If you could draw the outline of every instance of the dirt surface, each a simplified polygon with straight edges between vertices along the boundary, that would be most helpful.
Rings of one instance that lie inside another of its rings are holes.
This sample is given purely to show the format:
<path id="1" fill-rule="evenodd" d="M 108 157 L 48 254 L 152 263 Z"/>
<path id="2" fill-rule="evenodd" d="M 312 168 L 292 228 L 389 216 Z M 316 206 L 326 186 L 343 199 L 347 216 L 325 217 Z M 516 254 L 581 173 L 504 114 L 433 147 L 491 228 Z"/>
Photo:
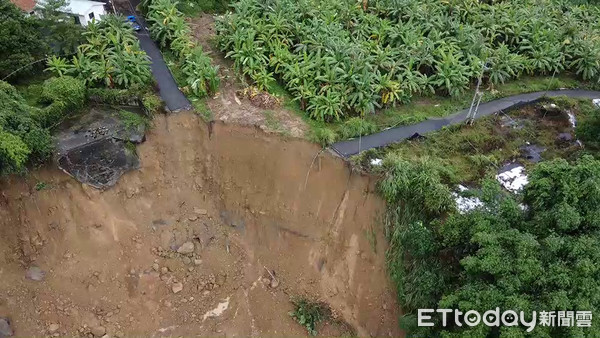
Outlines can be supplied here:
<path id="1" fill-rule="evenodd" d="M 374 179 L 351 173 L 342 160 L 320 153 L 318 147 L 299 140 L 285 140 L 254 128 L 230 126 L 218 123 L 209 130 L 194 113 L 157 116 L 145 143 L 138 147 L 141 163 L 140 170 L 125 174 L 113 188 L 102 192 L 83 185 L 56 169 L 48 168 L 32 172 L 25 178 L 11 177 L 0 182 L 0 317 L 9 317 L 16 336 L 191 336 L 276 336 L 305 335 L 307 331 L 289 316 L 294 296 L 328 302 L 337 317 L 318 327 L 320 334 L 331 336 L 355 333 L 361 336 L 400 336 L 397 320 L 399 313 L 384 267 L 385 242 L 377 219 L 384 210 L 384 205 L 374 192 Z"/>
<path id="2" fill-rule="evenodd" d="M 230 60 L 224 58 L 223 54 L 215 46 L 215 32 L 213 15 L 204 14 L 190 20 L 190 25 L 193 30 L 193 35 L 212 59 L 214 64 L 218 65 L 221 79 L 220 91 L 212 98 L 205 101 L 212 112 L 215 120 L 244 125 L 252 125 L 257 126 L 267 132 L 274 132 L 287 134 L 293 137 L 302 137 L 308 128 L 300 117 L 280 106 L 265 109 L 251 99 L 235 94 L 245 87 L 241 82 L 233 68 Z"/>

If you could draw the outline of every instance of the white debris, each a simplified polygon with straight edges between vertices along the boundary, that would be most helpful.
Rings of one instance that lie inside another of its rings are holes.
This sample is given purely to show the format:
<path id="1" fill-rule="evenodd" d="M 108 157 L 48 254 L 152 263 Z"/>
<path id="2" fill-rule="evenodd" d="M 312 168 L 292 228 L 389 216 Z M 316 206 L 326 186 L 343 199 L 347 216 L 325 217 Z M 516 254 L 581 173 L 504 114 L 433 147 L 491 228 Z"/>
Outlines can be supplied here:
<path id="1" fill-rule="evenodd" d="M 372 159 L 370 163 L 371 163 L 372 166 L 380 166 L 382 163 L 382 159 L 375 158 L 377 159 Z"/>
<path id="2" fill-rule="evenodd" d="M 203 315 L 203 320 L 205 320 L 208 318 L 213 317 L 217 317 L 223 314 L 224 311 L 228 309 L 230 297 L 227 297 L 224 301 L 224 302 L 219 303 L 216 308 L 207 312 Z"/>
<path id="3" fill-rule="evenodd" d="M 482 206 L 483 206 L 483 202 L 479 198 L 475 197 L 465 197 L 461 196 L 457 193 L 452 193 L 455 200 L 459 213 L 463 214 Z M 469 189 L 464 186 L 459 184 L 458 188 L 459 192 L 463 192 Z"/>
<path id="4" fill-rule="evenodd" d="M 595 105 L 599 108 L 600 108 L 600 98 L 595 98 L 597 99 L 593 99 L 592 102 Z"/>
<path id="5" fill-rule="evenodd" d="M 575 128 L 576 126 L 576 120 L 575 115 L 571 112 L 567 112 L 569 119 L 569 121 L 572 127 Z"/>
<path id="6" fill-rule="evenodd" d="M 525 172 L 525 168 L 522 166 L 516 166 L 506 171 L 502 172 L 495 177 L 501 185 L 506 189 L 514 193 L 518 192 L 523 189 L 523 187 L 529 183 L 527 174 Z"/>

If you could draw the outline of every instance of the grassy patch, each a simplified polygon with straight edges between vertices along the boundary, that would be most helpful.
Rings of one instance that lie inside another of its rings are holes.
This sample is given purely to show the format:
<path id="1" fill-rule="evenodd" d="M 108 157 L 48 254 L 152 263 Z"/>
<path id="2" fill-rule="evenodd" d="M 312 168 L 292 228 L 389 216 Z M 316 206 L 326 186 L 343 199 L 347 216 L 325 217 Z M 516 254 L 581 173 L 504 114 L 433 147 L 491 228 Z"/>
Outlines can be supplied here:
<path id="1" fill-rule="evenodd" d="M 38 191 L 47 190 L 52 188 L 52 186 L 46 182 L 42 181 L 40 181 L 36 183 L 35 187 L 34 187 L 36 191 Z"/>
<path id="2" fill-rule="evenodd" d="M 118 113 L 119 118 L 123 123 L 126 129 L 136 129 L 142 126 L 146 128 L 150 126 L 150 121 L 143 116 L 135 113 L 124 110 L 120 110 Z"/>
<path id="3" fill-rule="evenodd" d="M 374 158 L 383 158 L 389 153 L 406 160 L 432 159 L 448 170 L 449 183 L 461 183 L 476 182 L 487 175 L 495 174 L 501 165 L 507 162 L 517 160 L 529 167 L 534 164 L 526 158 L 526 153 L 523 147 L 529 144 L 538 146 L 545 149 L 541 154 L 543 161 L 559 157 L 570 159 L 578 158 L 584 150 L 574 142 L 560 142 L 557 137 L 561 133 L 566 133 L 576 137 L 565 113 L 554 117 L 544 111 L 544 106 L 554 103 L 564 110 L 568 110 L 574 113 L 580 123 L 585 123 L 587 116 L 592 116 L 596 110 L 589 100 L 576 100 L 559 97 L 539 104 L 504 114 L 479 119 L 472 125 L 457 125 L 446 127 L 437 132 L 429 134 L 423 139 L 408 140 L 383 149 L 364 152 L 352 159 L 354 164 L 364 168 L 370 167 L 370 160 Z"/>
<path id="4" fill-rule="evenodd" d="M 264 110 L 263 113 L 265 117 L 265 125 L 270 129 L 274 131 L 282 131 L 283 129 L 281 123 L 274 114 L 276 113 L 270 110 Z"/>
<path id="5" fill-rule="evenodd" d="M 317 327 L 319 323 L 330 318 L 331 314 L 331 310 L 327 304 L 320 302 L 314 302 L 303 298 L 298 300 L 293 301 L 294 310 L 290 312 L 290 316 L 296 320 L 301 325 L 305 327 L 310 335 L 315 336 L 318 334 Z"/>
<path id="6" fill-rule="evenodd" d="M 190 100 L 194 108 L 196 113 L 202 117 L 206 122 L 211 122 L 214 118 L 213 114 L 209 107 L 206 104 L 205 100 L 194 97 L 190 97 Z"/>

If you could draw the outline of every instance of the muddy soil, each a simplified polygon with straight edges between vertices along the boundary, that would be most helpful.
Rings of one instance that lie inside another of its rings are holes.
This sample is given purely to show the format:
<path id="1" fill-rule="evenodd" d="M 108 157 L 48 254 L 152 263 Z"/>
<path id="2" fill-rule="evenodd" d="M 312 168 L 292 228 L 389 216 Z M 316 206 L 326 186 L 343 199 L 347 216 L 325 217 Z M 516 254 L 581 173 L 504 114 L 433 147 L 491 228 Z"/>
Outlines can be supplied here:
<path id="1" fill-rule="evenodd" d="M 11 177 L 0 182 L 0 317 L 9 316 L 16 336 L 192 336 L 291 336 L 306 335 L 306 330 L 290 318 L 291 298 L 304 297 L 329 303 L 336 317 L 318 328 L 322 335 L 399 336 L 397 304 L 385 271 L 385 243 L 378 220 L 384 210 L 384 202 L 374 193 L 375 179 L 352 173 L 340 159 L 321 153 L 318 147 L 300 140 L 289 140 L 266 134 L 256 128 L 215 124 L 210 129 L 193 113 L 182 113 L 168 116 L 157 116 L 144 144 L 138 147 L 141 163 L 139 170 L 125 174 L 113 188 L 101 191 L 82 185 L 52 166 L 32 172 L 25 178 Z M 46 274 L 40 282 L 26 278 L 26 270 L 33 266 L 41 268 Z"/>
<path id="2" fill-rule="evenodd" d="M 237 76 L 230 60 L 224 58 L 223 54 L 215 46 L 216 31 L 214 25 L 214 16 L 207 14 L 203 14 L 188 21 L 193 30 L 192 34 L 196 40 L 210 56 L 214 64 L 219 66 L 221 82 L 218 93 L 213 97 L 206 100 L 207 105 L 212 112 L 214 120 L 245 125 L 254 125 L 269 133 L 275 132 L 297 137 L 302 137 L 308 128 L 299 116 L 285 109 L 281 105 L 267 108 L 258 106 L 246 97 L 235 94 L 244 88 L 243 80 Z"/>

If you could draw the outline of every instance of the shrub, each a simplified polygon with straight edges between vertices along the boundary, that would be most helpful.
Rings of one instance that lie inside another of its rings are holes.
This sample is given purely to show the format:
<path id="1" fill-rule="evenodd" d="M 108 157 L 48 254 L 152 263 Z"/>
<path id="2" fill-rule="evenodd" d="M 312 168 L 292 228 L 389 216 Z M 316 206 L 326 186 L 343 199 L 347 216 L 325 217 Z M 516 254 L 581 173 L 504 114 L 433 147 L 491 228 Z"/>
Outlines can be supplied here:
<path id="1" fill-rule="evenodd" d="M 153 115 L 157 113 L 162 109 L 163 105 L 163 103 L 159 96 L 153 93 L 147 93 L 143 95 L 142 100 L 142 104 L 148 111 L 151 115 Z"/>
<path id="2" fill-rule="evenodd" d="M 32 163 L 38 163 L 44 161 L 50 156 L 53 145 L 51 137 L 49 132 L 41 127 L 40 119 L 41 115 L 44 111 L 27 105 L 22 97 L 18 94 L 14 88 L 4 82 L 0 81 L 0 173 L 4 174 L 21 171 L 27 162 Z"/>
<path id="3" fill-rule="evenodd" d="M 317 325 L 322 321 L 328 319 L 331 315 L 331 311 L 326 304 L 319 302 L 314 302 L 304 299 L 300 299 L 293 302 L 294 307 L 294 311 L 290 312 L 290 316 L 296 320 L 301 325 L 305 327 L 310 335 L 315 336 L 317 335 Z"/>
<path id="4" fill-rule="evenodd" d="M 5 174 L 22 171 L 31 151 L 23 141 L 19 137 L 15 135 L 0 129 L 0 174 Z"/>
<path id="5" fill-rule="evenodd" d="M 40 128 L 33 128 L 22 137 L 23 141 L 28 147 L 31 151 L 30 156 L 30 162 L 34 164 L 38 164 L 43 162 L 51 156 L 54 146 L 50 132 L 46 129 Z"/>
<path id="6" fill-rule="evenodd" d="M 600 148 L 600 109 L 595 109 L 588 112 L 587 116 L 579 121 L 576 129 L 576 133 L 577 137 L 581 140 L 586 147 L 596 148 L 596 149 Z"/>
<path id="7" fill-rule="evenodd" d="M 63 76 L 61 77 L 54 77 L 49 79 L 44 82 L 42 90 L 42 100 L 51 103 L 62 100 L 69 109 L 76 109 L 81 107 L 85 104 L 86 96 L 86 88 L 83 81 L 69 76 Z"/>
<path id="8" fill-rule="evenodd" d="M 45 128 L 50 128 L 54 127 L 61 122 L 66 115 L 66 113 L 68 110 L 68 106 L 62 101 L 55 101 L 48 106 L 38 111 L 34 114 L 34 118 L 38 121 L 41 126 Z"/>
<path id="9" fill-rule="evenodd" d="M 126 89 L 102 88 L 89 88 L 87 92 L 89 100 L 95 103 L 100 103 L 112 105 L 127 104 L 131 100 L 133 95 L 131 91 Z"/>

